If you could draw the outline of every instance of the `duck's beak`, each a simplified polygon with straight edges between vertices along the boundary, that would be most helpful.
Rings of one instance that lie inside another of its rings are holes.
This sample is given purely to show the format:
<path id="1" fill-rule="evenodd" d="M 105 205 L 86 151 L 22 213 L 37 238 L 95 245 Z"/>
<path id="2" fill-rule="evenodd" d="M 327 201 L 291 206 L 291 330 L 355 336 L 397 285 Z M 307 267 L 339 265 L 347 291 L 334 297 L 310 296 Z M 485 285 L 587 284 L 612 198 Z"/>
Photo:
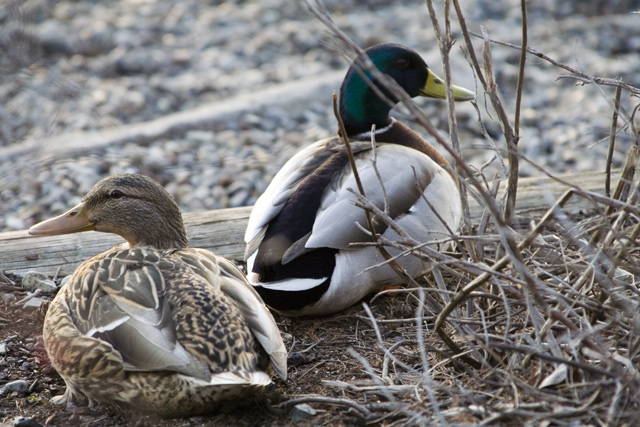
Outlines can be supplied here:
<path id="1" fill-rule="evenodd" d="M 29 234 L 36 236 L 56 235 L 95 230 L 95 224 L 90 221 L 85 211 L 84 201 L 65 213 L 53 218 L 44 221 L 32 226 L 29 230 Z"/>
<path id="2" fill-rule="evenodd" d="M 446 97 L 445 81 L 436 75 L 427 67 L 428 74 L 427 83 L 420 93 L 421 96 L 443 99 L 447 98 Z M 454 101 L 469 101 L 475 99 L 475 94 L 467 89 L 455 85 L 451 85 Z"/>

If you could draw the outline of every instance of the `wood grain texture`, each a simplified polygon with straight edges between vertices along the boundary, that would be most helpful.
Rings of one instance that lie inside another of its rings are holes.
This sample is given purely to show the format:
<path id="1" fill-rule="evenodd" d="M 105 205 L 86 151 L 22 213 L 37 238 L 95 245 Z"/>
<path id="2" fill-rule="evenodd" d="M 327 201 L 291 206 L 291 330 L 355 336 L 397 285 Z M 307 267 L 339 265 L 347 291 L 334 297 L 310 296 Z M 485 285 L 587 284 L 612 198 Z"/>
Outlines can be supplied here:
<path id="1" fill-rule="evenodd" d="M 0 233 L 0 271 L 21 275 L 29 271 L 38 271 L 51 276 L 57 273 L 59 277 L 69 274 L 81 263 L 92 256 L 106 250 L 123 240 L 118 236 L 95 232 L 88 232 L 63 236 L 31 237 L 26 231 Z M 242 260 L 245 246 L 243 240 L 246 226 L 252 207 L 236 208 L 183 214 L 184 219 L 191 245 L 195 247 L 207 248 L 222 256 L 234 260 Z M 587 172 L 578 174 L 558 175 L 559 181 L 547 177 L 539 178 L 520 178 L 516 212 L 516 216 L 535 219 L 541 217 L 560 195 L 573 186 L 579 187 L 580 190 L 604 194 L 604 173 Z M 565 206 L 565 212 L 572 214 L 592 209 L 596 206 L 586 197 L 573 197 Z M 477 223 L 485 211 L 481 203 L 470 200 L 472 222 Z M 501 193 L 505 186 L 504 182 L 500 185 Z M 611 185 L 616 186 L 617 179 Z"/>

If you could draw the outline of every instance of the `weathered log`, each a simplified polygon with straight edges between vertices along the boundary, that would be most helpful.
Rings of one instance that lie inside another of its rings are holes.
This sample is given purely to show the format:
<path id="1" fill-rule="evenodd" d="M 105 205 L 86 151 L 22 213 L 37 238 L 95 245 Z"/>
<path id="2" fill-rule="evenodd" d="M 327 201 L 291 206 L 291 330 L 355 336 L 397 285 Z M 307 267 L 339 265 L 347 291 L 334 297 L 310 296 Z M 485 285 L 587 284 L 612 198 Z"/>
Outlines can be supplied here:
<path id="1" fill-rule="evenodd" d="M 65 275 L 70 273 L 81 263 L 93 255 L 100 253 L 123 241 L 120 236 L 97 232 L 88 232 L 57 236 L 34 237 L 28 235 L 27 231 L 0 233 L 0 270 L 16 274 L 20 274 L 34 270 L 50 275 Z M 183 214 L 185 225 L 188 231 L 190 242 L 193 247 L 202 247 L 214 250 L 217 254 L 232 259 L 242 259 L 244 249 L 243 238 L 251 207 L 235 208 Z"/>
<path id="2" fill-rule="evenodd" d="M 62 236 L 32 237 L 25 231 L 0 233 L 0 270 L 16 274 L 23 274 L 28 271 L 34 270 L 50 275 L 58 274 L 60 276 L 69 274 L 82 262 L 91 256 L 106 250 L 123 240 L 118 236 L 95 232 L 88 232 Z M 218 254 L 233 260 L 243 259 L 244 246 L 243 237 L 251 207 L 236 208 L 183 214 L 190 241 L 192 246 L 211 249 Z M 604 194 L 604 174 L 598 171 L 558 176 L 565 183 L 549 178 L 524 178 L 520 180 L 516 211 L 516 215 L 531 218 L 539 218 L 559 196 L 573 185 L 583 190 Z M 571 215 L 594 207 L 590 200 L 580 197 L 574 197 L 564 206 L 564 211 Z M 477 222 L 483 214 L 484 208 L 475 201 L 470 200 L 472 222 Z"/>

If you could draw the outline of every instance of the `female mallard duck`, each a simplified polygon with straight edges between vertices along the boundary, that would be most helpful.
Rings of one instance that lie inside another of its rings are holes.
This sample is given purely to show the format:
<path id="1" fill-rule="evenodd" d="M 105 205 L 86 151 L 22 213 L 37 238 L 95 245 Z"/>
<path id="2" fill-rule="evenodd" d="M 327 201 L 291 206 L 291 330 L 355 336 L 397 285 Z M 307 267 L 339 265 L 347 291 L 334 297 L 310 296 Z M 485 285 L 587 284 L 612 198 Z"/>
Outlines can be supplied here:
<path id="1" fill-rule="evenodd" d="M 54 235 L 93 230 L 118 234 L 128 241 L 84 262 L 73 274 L 50 305 L 44 323 L 43 335 L 46 349 L 53 365 L 67 383 L 65 395 L 55 397 L 53 402 L 71 405 L 88 401 L 90 407 L 101 402 L 169 416 L 183 416 L 214 411 L 218 403 L 270 384 L 273 369 L 281 378 L 286 379 L 286 351 L 275 321 L 263 302 L 242 274 L 231 262 L 204 249 L 190 248 L 179 209 L 168 193 L 156 182 L 142 175 L 122 174 L 103 179 L 88 193 L 80 204 L 64 214 L 35 225 L 28 231 L 33 235 Z"/>
<path id="2" fill-rule="evenodd" d="M 246 232 L 248 277 L 264 300 L 273 309 L 290 316 L 329 314 L 346 308 L 385 285 L 401 284 L 401 280 L 376 249 L 371 244 L 364 210 L 355 205 L 357 185 L 341 138 L 335 137 L 319 141 L 299 152 L 284 165 L 258 200 L 251 214 Z M 382 209 L 386 209 L 397 224 L 415 239 L 435 245 L 449 239 L 452 231 L 456 232 L 461 216 L 461 203 L 456 177 L 447 161 L 423 138 L 389 115 L 392 106 L 380 97 L 362 75 L 375 82 L 373 77 L 359 69 L 356 62 L 349 68 L 340 90 L 339 112 L 355 155 L 356 165 L 368 201 Z M 445 87 L 442 80 L 433 74 L 418 53 L 398 44 L 382 44 L 367 49 L 366 53 L 378 70 L 394 79 L 412 97 L 423 96 L 445 99 Z M 426 269 L 422 261 L 411 255 L 403 255 L 398 260 L 409 275 L 416 277 Z M 376 232 L 392 242 L 400 237 L 381 221 L 376 221 Z M 453 94 L 456 101 L 474 100 L 473 92 L 453 86 Z M 371 147 L 371 125 L 375 125 L 376 150 Z M 396 104 L 399 100 L 380 86 L 382 92 Z M 389 248 L 392 256 L 400 252 Z"/>

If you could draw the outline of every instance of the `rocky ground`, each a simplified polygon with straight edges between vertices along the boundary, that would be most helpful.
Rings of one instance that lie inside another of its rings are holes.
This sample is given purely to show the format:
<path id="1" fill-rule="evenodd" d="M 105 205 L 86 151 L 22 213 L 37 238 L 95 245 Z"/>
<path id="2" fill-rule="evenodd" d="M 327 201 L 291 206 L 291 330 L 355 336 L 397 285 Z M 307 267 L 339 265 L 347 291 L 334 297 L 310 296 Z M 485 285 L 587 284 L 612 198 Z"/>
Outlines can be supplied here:
<path id="1" fill-rule="evenodd" d="M 336 131 L 327 88 L 292 103 L 280 98 L 271 105 L 260 104 L 157 139 L 138 138 L 92 149 L 91 133 L 190 112 L 204 105 L 229 102 L 294 82 L 312 82 L 336 73 L 335 91 L 347 66 L 324 29 L 303 4 L 279 0 L 227 2 L 118 0 L 100 3 L 89 1 L 6 0 L 0 4 L 0 231 L 22 230 L 75 204 L 101 177 L 122 172 L 142 172 L 164 183 L 184 212 L 252 205 L 282 164 L 300 147 Z M 0 282 L 0 387 L 17 380 L 16 389 L 2 391 L 0 421 L 17 425 L 194 425 L 232 423 L 245 425 L 294 423 L 290 413 L 269 413 L 265 402 L 257 403 L 258 413 L 237 412 L 206 418 L 167 422 L 108 412 L 84 414 L 63 412 L 46 402 L 65 386 L 48 365 L 40 343 L 41 309 L 23 308 L 26 291 L 19 286 L 22 278 L 9 275 Z M 588 84 L 576 87 L 574 79 L 557 79 L 567 73 L 536 57 L 529 57 L 524 86 L 521 148 L 523 156 L 553 173 L 604 169 L 615 89 Z M 529 43 L 532 48 L 576 69 L 594 76 L 615 78 L 640 87 L 640 33 L 638 29 L 640 2 L 635 1 L 536 2 L 529 5 Z M 339 27 L 363 47 L 386 41 L 400 42 L 419 50 L 439 74 L 440 58 L 424 1 L 329 1 L 325 3 Z M 354 359 L 344 356 L 352 340 L 347 332 L 364 313 L 359 307 L 342 316 L 296 324 L 281 318 L 283 330 L 298 342 L 298 350 L 322 343 L 297 356 L 305 362 L 292 366 L 290 382 L 274 386 L 275 394 L 328 393 L 320 381 L 330 373 L 345 375 L 354 368 Z M 469 28 L 478 33 L 483 26 L 491 38 L 520 44 L 520 10 L 516 0 L 497 1 L 461 1 Z M 494 155 L 489 142 L 482 136 L 474 107 L 460 104 L 457 108 L 464 158 L 479 168 Z M 519 52 L 509 47 L 492 46 L 494 69 L 504 102 L 513 107 Z M 50 153 L 57 148 L 49 144 L 77 131 L 87 132 L 87 147 L 76 154 L 51 156 L 33 150 L 17 156 L 10 150 L 35 141 Z M 475 89 L 477 85 L 460 49 L 452 49 L 454 82 Z M 444 102 L 422 100 L 418 101 L 438 128 L 446 129 Z M 621 126 L 613 162 L 619 167 L 632 140 L 630 131 Z M 341 414 L 320 413 L 313 423 L 349 423 L 351 413 L 343 407 Z M 482 122 L 499 147 L 504 143 L 497 122 L 485 114 Z M 378 309 L 383 315 L 396 316 L 403 308 L 384 301 Z M 637 102 L 623 92 L 622 107 L 630 112 Z M 522 176 L 539 173 L 532 165 L 522 163 Z M 349 396 L 347 390 L 330 391 L 334 397 Z M 373 329 L 363 331 L 374 348 Z"/>
<path id="2" fill-rule="evenodd" d="M 317 425 L 364 424 L 367 418 L 344 403 L 356 394 L 358 390 L 348 390 L 344 385 L 352 381 L 372 389 L 368 394 L 368 403 L 386 402 L 366 371 L 349 353 L 355 348 L 376 367 L 382 366 L 382 354 L 376 345 L 376 333 L 366 319 L 367 315 L 362 307 L 354 307 L 340 314 L 320 319 L 292 319 L 276 316 L 290 355 L 288 361 L 288 381 L 275 380 L 275 384 L 268 387 L 264 394 L 239 405 L 224 405 L 216 414 L 182 419 L 164 419 L 131 411 L 122 412 L 106 407 L 91 410 L 87 408 L 63 409 L 49 402 L 50 397 L 64 393 L 65 384 L 50 365 L 42 341 L 42 323 L 47 304 L 54 293 L 43 293 L 34 299 L 43 299 L 44 304 L 35 307 L 28 303 L 29 292 L 19 286 L 19 278 L 9 275 L 0 277 L 0 325 L 2 333 L 0 344 L 0 427 L 81 426 L 113 427 L 120 426 L 194 427 L 199 426 L 267 426 L 302 425 L 306 422 Z M 412 339 L 415 302 L 407 298 L 380 298 L 370 306 L 379 319 L 406 318 L 389 326 L 383 332 L 385 337 L 396 342 Z M 345 401 L 321 405 L 315 402 L 284 406 L 285 398 L 298 396 L 324 396 Z M 374 412 L 369 422 L 382 418 L 395 419 L 393 415 L 381 415 Z M 419 355 L 407 353 L 407 363 L 417 364 Z M 413 393 L 413 387 L 406 387 L 402 394 Z M 385 413 L 389 409 L 382 403 L 381 408 Z M 403 404 L 396 404 L 395 410 L 402 408 Z"/>

